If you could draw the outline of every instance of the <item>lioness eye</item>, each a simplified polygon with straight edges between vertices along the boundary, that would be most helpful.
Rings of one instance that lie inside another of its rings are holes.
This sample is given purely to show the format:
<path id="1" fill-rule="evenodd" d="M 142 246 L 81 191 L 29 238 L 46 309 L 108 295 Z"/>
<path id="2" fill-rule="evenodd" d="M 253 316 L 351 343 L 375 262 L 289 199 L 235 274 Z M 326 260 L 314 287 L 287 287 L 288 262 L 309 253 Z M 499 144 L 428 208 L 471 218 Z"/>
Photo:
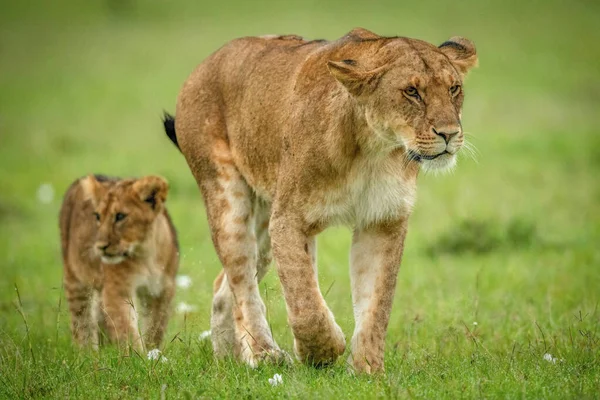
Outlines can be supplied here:
<path id="1" fill-rule="evenodd" d="M 453 95 L 451 96 L 456 96 L 460 91 L 461 88 L 460 85 L 455 85 L 450 88 L 450 93 Z"/>
<path id="2" fill-rule="evenodd" d="M 126 216 L 125 214 L 121 213 L 117 213 L 115 216 L 115 221 L 118 221 L 116 222 L 123 220 Z"/>
<path id="3" fill-rule="evenodd" d="M 410 86 L 404 90 L 405 94 L 414 98 L 420 100 L 420 97 L 418 91 L 415 87 Z"/>
<path id="4" fill-rule="evenodd" d="M 96 212 L 93 213 L 93 214 L 96 220 L 99 221 L 100 221 L 100 214 Z"/>

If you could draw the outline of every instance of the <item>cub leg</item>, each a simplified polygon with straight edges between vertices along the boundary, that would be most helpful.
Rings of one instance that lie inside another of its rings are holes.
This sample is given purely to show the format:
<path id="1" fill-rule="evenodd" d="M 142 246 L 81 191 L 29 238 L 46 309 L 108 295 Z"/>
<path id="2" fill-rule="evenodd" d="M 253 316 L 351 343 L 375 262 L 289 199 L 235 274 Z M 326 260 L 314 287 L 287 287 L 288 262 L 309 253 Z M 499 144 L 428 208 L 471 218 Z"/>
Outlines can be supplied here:
<path id="1" fill-rule="evenodd" d="M 316 365 L 323 365 L 331 363 L 345 351 L 345 341 L 343 333 L 335 321 L 333 315 L 327 306 L 319 289 L 315 261 L 316 249 L 314 236 L 307 236 L 295 216 L 279 215 L 275 212 L 271 220 L 270 231 L 272 239 L 273 251 L 286 302 L 289 322 L 294 335 L 294 348 L 297 358 L 301 361 Z"/>
<path id="2" fill-rule="evenodd" d="M 95 349 L 98 349 L 98 327 L 95 312 L 95 305 L 96 297 L 92 288 L 85 285 L 77 281 L 68 272 L 65 277 L 65 283 L 64 283 L 66 298 L 68 302 L 71 318 L 71 330 L 74 341 L 81 347 L 85 347 L 89 346 Z"/>
<path id="3" fill-rule="evenodd" d="M 126 263 L 116 265 L 104 265 L 104 286 L 102 292 L 102 301 L 104 309 L 104 316 L 107 332 L 110 339 L 113 343 L 117 343 L 120 348 L 127 351 L 129 343 L 138 352 L 144 352 L 144 346 L 139 327 L 137 312 L 133 300 L 135 294 L 132 287 L 132 267 Z"/>
<path id="4" fill-rule="evenodd" d="M 171 305 L 175 292 L 175 284 L 172 278 L 166 278 L 164 285 L 163 290 L 157 297 L 146 290 L 139 291 L 139 297 L 143 306 L 143 320 L 145 345 L 147 349 L 159 348 L 161 344 L 167 327 L 171 309 Z"/>
<path id="5" fill-rule="evenodd" d="M 352 351 L 348 361 L 357 372 L 373 373 L 384 370 L 384 359 L 385 339 L 395 291 L 397 276 L 400 265 L 406 231 L 406 219 L 396 223 L 354 231 L 351 253 L 351 282 L 355 324 L 355 329 L 351 343 Z"/>

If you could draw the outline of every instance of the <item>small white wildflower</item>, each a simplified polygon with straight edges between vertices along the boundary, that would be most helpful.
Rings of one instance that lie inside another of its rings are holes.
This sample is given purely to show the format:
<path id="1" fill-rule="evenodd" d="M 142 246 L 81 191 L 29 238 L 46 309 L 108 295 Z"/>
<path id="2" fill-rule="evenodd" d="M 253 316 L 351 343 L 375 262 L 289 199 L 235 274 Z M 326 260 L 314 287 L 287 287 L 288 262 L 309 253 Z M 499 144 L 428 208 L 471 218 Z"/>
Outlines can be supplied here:
<path id="1" fill-rule="evenodd" d="M 478 324 L 477 320 L 476 322 L 475 320 L 473 323 L 474 326 L 477 326 Z"/>
<path id="2" fill-rule="evenodd" d="M 196 310 L 196 306 L 188 304 L 184 302 L 180 302 L 177 306 L 177 312 L 181 314 L 184 314 L 192 312 Z"/>
<path id="3" fill-rule="evenodd" d="M 551 354 L 547 353 L 545 355 L 544 353 L 543 359 L 554 364 L 556 363 L 557 359 L 558 358 L 553 357 Z"/>
<path id="4" fill-rule="evenodd" d="M 282 384 L 283 382 L 282 377 L 281 375 L 276 373 L 273 377 L 274 378 L 269 378 L 268 381 L 272 386 L 276 386 Z"/>
<path id="5" fill-rule="evenodd" d="M 161 351 L 158 349 L 153 349 L 148 352 L 147 357 L 148 360 L 159 360 L 159 358 L 162 363 L 166 362 L 169 360 L 167 358 L 161 355 Z"/>
<path id="6" fill-rule="evenodd" d="M 48 183 L 44 183 L 39 186 L 37 192 L 37 198 L 40 203 L 45 204 L 50 204 L 53 200 L 55 192 L 52 184 Z"/>
<path id="7" fill-rule="evenodd" d="M 160 355 L 161 351 L 158 349 L 153 349 L 149 351 L 147 355 L 148 360 L 157 360 Z"/>
<path id="8" fill-rule="evenodd" d="M 178 275 L 176 278 L 176 285 L 181 288 L 186 289 L 190 287 L 192 283 L 192 282 L 191 278 L 187 275 Z"/>
<path id="9" fill-rule="evenodd" d="M 204 331 L 199 334 L 198 340 L 201 341 L 206 340 L 204 339 L 210 338 L 211 334 L 211 330 L 206 330 L 208 331 Z"/>

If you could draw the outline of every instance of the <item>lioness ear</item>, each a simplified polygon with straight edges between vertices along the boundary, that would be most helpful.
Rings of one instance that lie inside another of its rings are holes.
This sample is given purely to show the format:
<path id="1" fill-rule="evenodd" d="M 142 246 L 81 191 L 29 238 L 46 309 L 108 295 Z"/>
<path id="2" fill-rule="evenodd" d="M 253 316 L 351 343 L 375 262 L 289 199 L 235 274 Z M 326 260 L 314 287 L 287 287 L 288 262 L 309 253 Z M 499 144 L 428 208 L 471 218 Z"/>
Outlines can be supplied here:
<path id="1" fill-rule="evenodd" d="M 466 74 L 469 70 L 478 65 L 478 59 L 474 43 L 468 39 L 456 36 L 441 44 L 439 48 L 453 63 L 462 74 Z"/>
<path id="2" fill-rule="evenodd" d="M 365 28 L 357 27 L 348 32 L 346 36 L 353 37 L 359 39 L 380 39 L 383 38 L 379 35 L 378 35 L 373 32 L 366 29 Z"/>
<path id="3" fill-rule="evenodd" d="M 99 200 L 102 198 L 105 191 L 104 188 L 98 181 L 94 175 L 88 175 L 88 176 L 80 180 L 80 184 L 83 191 L 84 199 L 91 201 L 91 202 L 95 208 L 98 204 Z"/>
<path id="4" fill-rule="evenodd" d="M 162 207 L 162 205 L 166 200 L 169 187 L 167 182 L 164 178 L 156 176 L 146 176 L 135 181 L 133 185 L 133 190 L 143 202 L 148 203 L 153 209 L 159 211 Z"/>
<path id="5" fill-rule="evenodd" d="M 378 69 L 371 71 L 363 71 L 358 68 L 355 60 L 346 59 L 348 60 L 336 61 L 328 61 L 327 64 L 329 70 L 336 80 L 343 84 L 350 93 L 356 96 L 358 96 L 372 92 L 375 88 L 380 74 Z"/>

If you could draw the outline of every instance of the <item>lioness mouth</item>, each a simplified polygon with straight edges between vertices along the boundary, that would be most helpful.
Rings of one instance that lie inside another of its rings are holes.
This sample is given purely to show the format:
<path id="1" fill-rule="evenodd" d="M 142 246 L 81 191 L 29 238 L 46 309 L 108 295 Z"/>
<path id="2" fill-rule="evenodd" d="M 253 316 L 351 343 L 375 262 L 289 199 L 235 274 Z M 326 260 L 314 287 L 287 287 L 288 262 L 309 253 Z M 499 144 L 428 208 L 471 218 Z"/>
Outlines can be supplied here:
<path id="1" fill-rule="evenodd" d="M 102 263 L 103 262 L 107 264 L 118 264 L 125 260 L 126 258 L 126 254 L 116 254 L 114 255 L 105 255 L 101 256 Z"/>
<path id="2" fill-rule="evenodd" d="M 432 160 L 441 156 L 445 154 L 449 154 L 450 153 L 446 150 L 436 155 L 423 155 L 413 151 L 409 151 L 409 157 L 410 159 L 415 161 L 420 162 L 423 160 Z"/>
<path id="3" fill-rule="evenodd" d="M 126 257 L 128 256 L 128 252 L 126 250 L 125 252 L 110 254 L 111 253 L 106 253 L 102 254 L 103 257 L 112 258 L 122 257 Z"/>

